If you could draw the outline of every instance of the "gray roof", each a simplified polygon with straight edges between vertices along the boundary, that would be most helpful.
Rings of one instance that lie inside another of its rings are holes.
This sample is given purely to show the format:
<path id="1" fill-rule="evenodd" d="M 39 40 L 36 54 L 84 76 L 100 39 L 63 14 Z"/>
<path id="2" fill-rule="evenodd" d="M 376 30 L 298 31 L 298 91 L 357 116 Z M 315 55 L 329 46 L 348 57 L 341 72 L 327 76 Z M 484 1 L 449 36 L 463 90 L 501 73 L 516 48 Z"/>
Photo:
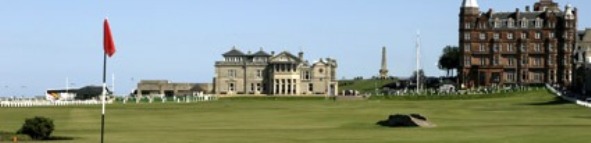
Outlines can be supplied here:
<path id="1" fill-rule="evenodd" d="M 524 19 L 522 18 L 531 19 L 542 18 L 545 16 L 546 12 L 542 11 L 536 11 L 532 12 L 519 12 L 519 17 L 516 17 L 517 12 L 500 12 L 494 13 L 492 14 L 491 19 L 497 19 L 495 18 L 502 19 L 507 19 L 511 18 L 516 19 Z M 564 16 L 564 12 L 550 12 L 556 14 L 557 17 L 562 17 Z"/>
<path id="2" fill-rule="evenodd" d="M 271 55 L 261 50 L 253 54 L 252 55 L 252 56 L 261 57 L 270 57 Z"/>
<path id="3" fill-rule="evenodd" d="M 244 56 L 245 54 L 241 51 L 234 48 L 233 49 L 223 54 L 223 56 Z"/>

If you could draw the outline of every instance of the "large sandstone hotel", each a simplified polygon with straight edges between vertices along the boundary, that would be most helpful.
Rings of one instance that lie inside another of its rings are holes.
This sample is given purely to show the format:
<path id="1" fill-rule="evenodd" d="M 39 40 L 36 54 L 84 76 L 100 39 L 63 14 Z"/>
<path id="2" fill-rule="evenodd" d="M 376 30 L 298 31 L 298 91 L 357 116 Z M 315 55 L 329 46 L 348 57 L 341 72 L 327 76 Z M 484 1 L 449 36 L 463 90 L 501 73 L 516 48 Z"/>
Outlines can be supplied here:
<path id="1" fill-rule="evenodd" d="M 262 50 L 253 53 L 251 52 L 244 53 L 236 48 L 232 48 L 231 50 L 223 54 L 223 61 L 217 61 L 215 65 L 214 92 L 219 95 L 225 95 L 246 94 L 255 95 L 259 94 L 274 95 L 336 95 L 338 90 L 338 84 L 336 78 L 336 74 L 337 64 L 336 60 L 328 58 L 324 59 L 319 59 L 311 63 L 303 59 L 303 52 L 299 52 L 298 57 L 288 52 L 283 52 L 276 54 L 273 52 L 270 54 Z"/>
<path id="2" fill-rule="evenodd" d="M 497 12 L 492 9 L 481 12 L 476 0 L 464 0 L 461 7 L 459 18 L 459 40 L 462 59 L 459 78 L 462 84 L 468 87 L 500 85 L 526 85 L 550 83 L 569 85 L 572 80 L 572 53 L 577 31 L 577 9 L 567 4 L 563 9 L 556 3 L 551 0 L 541 0 L 533 5 L 533 7 L 527 6 L 523 9 L 517 9 L 507 12 Z"/>

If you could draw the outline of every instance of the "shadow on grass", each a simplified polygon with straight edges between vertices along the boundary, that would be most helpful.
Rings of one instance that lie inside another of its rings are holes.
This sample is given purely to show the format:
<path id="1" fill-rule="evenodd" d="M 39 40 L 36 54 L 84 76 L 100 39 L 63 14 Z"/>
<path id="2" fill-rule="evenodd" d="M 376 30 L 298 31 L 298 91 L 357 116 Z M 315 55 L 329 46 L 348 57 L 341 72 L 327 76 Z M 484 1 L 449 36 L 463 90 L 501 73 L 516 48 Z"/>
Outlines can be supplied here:
<path id="1" fill-rule="evenodd" d="M 529 103 L 524 105 L 542 106 L 557 105 L 567 104 L 571 104 L 571 102 L 564 100 L 563 99 L 559 97 L 556 97 L 551 101 L 536 103 Z"/>
<path id="2" fill-rule="evenodd" d="M 70 140 L 74 140 L 74 138 L 72 137 L 56 136 L 52 136 L 47 139 L 44 139 L 44 141 L 59 141 Z"/>

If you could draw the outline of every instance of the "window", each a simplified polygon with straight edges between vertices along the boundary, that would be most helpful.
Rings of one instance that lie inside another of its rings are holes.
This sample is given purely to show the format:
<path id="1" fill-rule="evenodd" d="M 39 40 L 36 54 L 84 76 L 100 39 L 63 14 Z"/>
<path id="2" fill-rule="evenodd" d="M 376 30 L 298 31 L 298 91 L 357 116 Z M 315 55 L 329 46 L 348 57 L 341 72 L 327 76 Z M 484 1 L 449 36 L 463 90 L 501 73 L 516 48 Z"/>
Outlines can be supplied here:
<path id="1" fill-rule="evenodd" d="M 523 32 L 522 34 L 521 32 L 521 39 L 527 39 L 527 32 Z"/>
<path id="2" fill-rule="evenodd" d="M 548 44 L 548 51 L 551 52 L 554 50 L 553 45 L 552 44 Z"/>
<path id="3" fill-rule="evenodd" d="M 499 44 L 495 43 L 494 45 L 493 43 L 493 50 L 494 52 L 498 52 L 499 48 Z"/>
<path id="4" fill-rule="evenodd" d="M 261 83 L 257 83 L 256 86 L 257 87 L 256 90 L 258 91 L 262 91 L 262 88 Z"/>
<path id="5" fill-rule="evenodd" d="M 256 77 L 258 78 L 262 78 L 263 76 L 263 70 L 262 70 L 258 69 L 260 70 L 256 70 Z"/>
<path id="6" fill-rule="evenodd" d="M 493 39 L 496 40 L 500 39 L 499 38 L 499 33 L 494 33 L 493 35 Z"/>
<path id="7" fill-rule="evenodd" d="M 533 75 L 533 77 L 534 75 L 533 80 L 538 82 L 543 81 L 543 75 L 544 77 L 543 73 L 538 72 L 534 72 Z"/>
<path id="8" fill-rule="evenodd" d="M 470 40 L 471 38 L 471 36 L 469 32 L 465 32 L 467 33 L 464 33 L 464 39 L 466 40 Z"/>
<path id="9" fill-rule="evenodd" d="M 251 84 L 250 88 L 251 86 L 250 90 L 251 92 L 255 91 L 255 84 L 253 83 L 251 83 Z"/>
<path id="10" fill-rule="evenodd" d="M 541 66 L 542 64 L 542 59 L 540 58 L 532 58 L 534 59 L 533 64 L 533 65 L 537 66 Z"/>
<path id="11" fill-rule="evenodd" d="M 235 91 L 235 87 L 234 83 L 229 83 L 228 87 L 228 91 L 232 91 L 231 92 Z"/>
<path id="12" fill-rule="evenodd" d="M 310 77 L 310 71 L 305 71 L 304 74 L 304 79 L 306 80 L 310 80 L 311 75 Z"/>
<path id="13" fill-rule="evenodd" d="M 493 56 L 493 65 L 495 65 L 495 66 L 499 64 L 499 59 L 496 55 L 494 58 Z"/>
<path id="14" fill-rule="evenodd" d="M 553 65 L 553 60 L 552 56 L 548 56 L 548 59 L 547 64 L 549 65 Z"/>
<path id="15" fill-rule="evenodd" d="M 485 40 L 486 38 L 486 33 L 480 33 L 480 37 L 479 35 L 480 40 Z"/>
<path id="16" fill-rule="evenodd" d="M 548 35 L 549 38 L 554 38 L 555 36 L 555 34 L 553 33 L 549 33 L 549 37 Z"/>
<path id="17" fill-rule="evenodd" d="M 508 57 L 508 65 L 511 66 L 515 66 L 515 64 L 516 62 L 514 57 Z"/>
<path id="18" fill-rule="evenodd" d="M 471 64 L 471 57 L 469 56 L 465 56 L 464 59 L 464 65 L 466 66 L 470 66 Z"/>
<path id="19" fill-rule="evenodd" d="M 541 39 L 541 35 L 543 35 L 539 32 L 536 32 L 535 35 L 535 39 Z"/>
<path id="20" fill-rule="evenodd" d="M 505 72 L 506 77 L 506 81 L 511 82 L 515 82 L 516 80 L 515 76 L 516 78 L 515 72 Z"/>
<path id="21" fill-rule="evenodd" d="M 228 70 L 228 77 L 233 78 L 237 77 L 236 76 L 236 70 L 232 69 Z"/>
<path id="22" fill-rule="evenodd" d="M 522 44 L 524 43 L 520 44 L 520 51 L 522 52 L 526 52 L 527 51 L 527 47 L 526 44 Z"/>
<path id="23" fill-rule="evenodd" d="M 480 65 L 483 65 L 481 66 L 487 65 L 487 61 L 486 58 L 482 57 L 480 59 Z"/>
<path id="24" fill-rule="evenodd" d="M 513 33 L 507 33 L 507 39 L 512 40 L 513 38 Z"/>
<path id="25" fill-rule="evenodd" d="M 465 29 L 471 29 L 471 23 L 467 22 L 465 24 Z"/>
<path id="26" fill-rule="evenodd" d="M 534 51 L 537 52 L 542 52 L 542 49 L 540 44 L 538 43 L 536 43 L 534 47 Z"/>
<path id="27" fill-rule="evenodd" d="M 535 20 L 535 27 L 538 28 L 542 28 L 542 25 L 543 21 L 542 20 L 538 18 L 538 19 Z"/>
<path id="28" fill-rule="evenodd" d="M 509 19 L 507 23 L 507 27 L 510 28 L 514 28 L 514 20 L 513 19 Z"/>
<path id="29" fill-rule="evenodd" d="M 471 48 L 471 44 L 467 43 L 465 44 L 464 45 L 464 51 L 469 52 Z"/>
<path id="30" fill-rule="evenodd" d="M 480 44 L 479 48 L 479 52 L 485 52 L 486 50 L 486 48 L 485 44 Z"/>
<path id="31" fill-rule="evenodd" d="M 314 88 L 313 83 L 309 83 L 308 87 L 308 91 L 311 92 L 313 92 L 313 88 L 314 90 L 313 86 Z"/>
<path id="32" fill-rule="evenodd" d="M 521 61 L 521 65 L 527 65 L 528 63 L 527 56 L 522 56 Z"/>
<path id="33" fill-rule="evenodd" d="M 520 21 L 521 25 L 521 28 L 527 28 L 527 23 L 528 25 L 527 19 L 524 18 L 524 19 Z"/>
<path id="34" fill-rule="evenodd" d="M 512 52 L 514 52 L 514 44 L 508 44 L 507 47 L 507 51 Z"/>
<path id="35" fill-rule="evenodd" d="M 498 18 L 497 18 L 493 23 L 494 28 L 500 28 L 500 22 Z"/>

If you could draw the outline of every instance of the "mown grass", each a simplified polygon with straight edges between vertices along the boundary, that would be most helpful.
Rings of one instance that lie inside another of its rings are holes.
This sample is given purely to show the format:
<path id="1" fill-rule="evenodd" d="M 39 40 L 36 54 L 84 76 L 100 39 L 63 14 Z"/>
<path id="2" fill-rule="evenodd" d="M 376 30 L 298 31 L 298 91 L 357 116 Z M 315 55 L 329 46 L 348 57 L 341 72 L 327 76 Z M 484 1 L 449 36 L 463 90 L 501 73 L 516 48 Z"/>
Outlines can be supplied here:
<path id="1" fill-rule="evenodd" d="M 591 125 L 591 113 L 589 109 L 558 100 L 544 90 L 518 93 L 517 95 L 468 99 L 427 100 L 399 99 L 394 100 L 377 99 L 361 101 L 305 100 L 220 100 L 211 102 L 189 103 L 114 104 L 107 106 L 106 125 L 106 142 L 183 142 L 266 143 L 290 143 L 311 142 L 315 143 L 338 142 L 352 143 L 365 142 L 419 142 L 423 143 L 460 142 L 494 143 L 499 142 L 513 143 L 534 142 L 538 143 L 563 142 L 587 142 Z M 34 116 L 45 116 L 53 119 L 56 126 L 55 136 L 73 137 L 73 139 L 58 142 L 98 142 L 100 138 L 100 106 L 73 106 L 67 107 L 5 108 L 0 108 L 0 131 L 16 131 L 25 119 Z M 375 125 L 378 120 L 382 120 L 393 113 L 420 113 L 436 124 L 437 128 L 386 128 Z"/>

